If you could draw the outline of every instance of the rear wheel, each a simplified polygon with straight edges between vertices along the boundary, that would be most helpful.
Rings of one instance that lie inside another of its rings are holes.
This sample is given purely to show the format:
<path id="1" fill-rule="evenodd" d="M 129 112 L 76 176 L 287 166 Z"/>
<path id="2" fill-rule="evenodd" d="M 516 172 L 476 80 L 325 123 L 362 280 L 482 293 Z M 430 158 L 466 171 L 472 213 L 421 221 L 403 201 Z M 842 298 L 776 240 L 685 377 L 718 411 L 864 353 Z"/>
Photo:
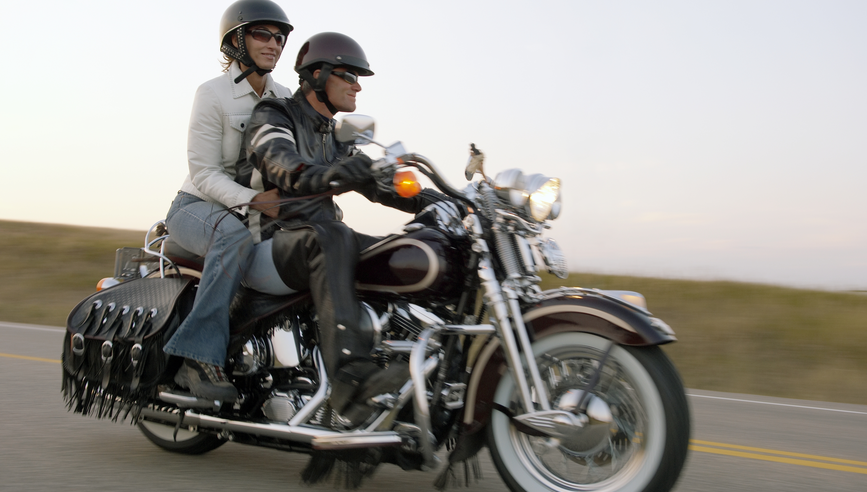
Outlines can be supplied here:
<path id="1" fill-rule="evenodd" d="M 211 434 L 195 432 L 184 429 L 179 429 L 175 438 L 175 426 L 141 419 L 138 424 L 139 430 L 154 444 L 168 451 L 184 454 L 193 455 L 203 454 L 217 448 L 227 442 Z"/>
<path id="2" fill-rule="evenodd" d="M 673 365 L 658 347 L 630 347 L 614 346 L 600 373 L 601 377 L 587 405 L 585 426 L 567 438 L 532 436 L 518 430 L 504 412 L 494 411 L 489 426 L 488 442 L 494 462 L 501 476 L 513 492 L 548 490 L 562 492 L 584 491 L 633 492 L 669 491 L 676 481 L 686 458 L 690 429 L 688 406 L 681 381 Z M 553 409 L 572 411 L 582 392 L 597 371 L 601 358 L 612 342 L 597 336 L 584 333 L 562 333 L 541 339 L 532 345 Z M 512 377 L 508 374 L 498 383 L 494 401 L 518 414 L 523 413 Z"/>
<path id="3" fill-rule="evenodd" d="M 191 455 L 203 454 L 217 448 L 227 442 L 211 434 L 195 432 L 179 428 L 175 434 L 175 426 L 147 420 L 139 420 L 138 427 L 148 440 L 156 445 L 168 451 Z M 201 277 L 201 272 L 187 267 L 166 268 L 166 278 L 178 277 L 178 271 L 185 278 L 193 279 L 195 285 Z M 161 276 L 159 271 L 153 271 L 146 278 L 157 278 Z"/>

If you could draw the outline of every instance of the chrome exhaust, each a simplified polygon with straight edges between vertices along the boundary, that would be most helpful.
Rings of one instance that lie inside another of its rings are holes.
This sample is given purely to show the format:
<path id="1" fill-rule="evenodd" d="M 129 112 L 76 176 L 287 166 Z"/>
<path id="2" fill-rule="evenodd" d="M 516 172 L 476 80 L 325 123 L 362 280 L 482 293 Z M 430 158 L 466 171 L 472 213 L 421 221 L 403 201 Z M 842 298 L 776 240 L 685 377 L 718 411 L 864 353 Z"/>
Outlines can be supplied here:
<path id="1" fill-rule="evenodd" d="M 313 449 L 329 450 L 348 449 L 363 447 L 376 447 L 399 446 L 402 440 L 400 435 L 392 431 L 353 433 L 344 433 L 327 429 L 308 426 L 291 426 L 287 424 L 269 423 L 261 423 L 233 420 L 198 413 L 194 411 L 186 411 L 182 418 L 182 426 L 263 436 L 312 445 Z M 170 413 L 143 407 L 140 418 L 177 424 L 181 419 L 181 414 Z"/>
<path id="2" fill-rule="evenodd" d="M 310 444 L 314 450 L 334 450 L 373 447 L 399 446 L 403 440 L 398 433 L 391 431 L 340 432 L 318 427 L 304 425 L 310 418 L 325 402 L 330 392 L 330 388 L 321 355 L 317 349 L 314 354 L 321 382 L 319 389 L 310 401 L 306 403 L 288 423 L 260 423 L 234 420 L 198 413 L 191 409 L 207 409 L 218 412 L 220 406 L 220 402 L 166 392 L 160 393 L 159 398 L 182 409 L 183 414 L 155 410 L 151 408 L 142 408 L 139 418 L 150 419 L 176 424 L 180 421 L 182 426 L 271 437 L 298 443 Z"/>

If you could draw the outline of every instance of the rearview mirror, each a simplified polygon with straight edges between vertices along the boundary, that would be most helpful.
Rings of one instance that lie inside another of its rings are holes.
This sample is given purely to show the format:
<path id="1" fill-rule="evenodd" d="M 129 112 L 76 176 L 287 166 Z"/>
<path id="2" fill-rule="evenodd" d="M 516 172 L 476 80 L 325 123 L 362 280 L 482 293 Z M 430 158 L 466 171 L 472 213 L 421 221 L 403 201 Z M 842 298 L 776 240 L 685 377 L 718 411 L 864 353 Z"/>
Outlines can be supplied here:
<path id="1" fill-rule="evenodd" d="M 372 141 L 374 134 L 375 122 L 373 118 L 367 115 L 353 114 L 348 114 L 336 123 L 334 134 L 337 141 L 344 142 L 352 142 L 358 145 L 368 144 Z"/>

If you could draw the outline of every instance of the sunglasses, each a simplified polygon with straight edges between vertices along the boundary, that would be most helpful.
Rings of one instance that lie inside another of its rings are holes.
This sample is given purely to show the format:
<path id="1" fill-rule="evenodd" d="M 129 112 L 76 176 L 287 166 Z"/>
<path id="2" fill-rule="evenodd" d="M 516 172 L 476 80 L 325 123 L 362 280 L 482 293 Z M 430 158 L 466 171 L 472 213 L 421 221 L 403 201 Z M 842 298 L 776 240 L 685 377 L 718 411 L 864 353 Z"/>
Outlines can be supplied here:
<path id="1" fill-rule="evenodd" d="M 252 29 L 248 31 L 252 38 L 260 42 L 264 43 L 268 43 L 273 37 L 279 46 L 284 46 L 286 41 L 286 35 L 279 32 L 273 33 L 266 29 Z"/>
<path id="2" fill-rule="evenodd" d="M 359 77 L 355 74 L 347 71 L 344 72 L 332 72 L 331 75 L 337 76 L 345 81 L 351 85 L 356 83 Z"/>

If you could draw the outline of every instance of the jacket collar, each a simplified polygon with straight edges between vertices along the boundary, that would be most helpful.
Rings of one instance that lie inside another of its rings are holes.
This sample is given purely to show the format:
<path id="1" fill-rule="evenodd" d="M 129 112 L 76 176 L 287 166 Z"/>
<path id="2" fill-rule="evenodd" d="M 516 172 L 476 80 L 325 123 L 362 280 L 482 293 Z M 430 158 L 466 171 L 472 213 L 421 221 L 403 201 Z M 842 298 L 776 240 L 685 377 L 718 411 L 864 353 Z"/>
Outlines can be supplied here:
<path id="1" fill-rule="evenodd" d="M 319 133 L 329 133 L 333 130 L 335 120 L 334 120 L 323 115 L 314 109 L 305 96 L 302 89 L 299 88 L 294 94 L 293 97 L 298 103 L 304 114 L 312 119 L 315 123 L 314 128 L 316 128 Z"/>
<path id="2" fill-rule="evenodd" d="M 248 94 L 252 94 L 259 98 L 246 77 L 239 83 L 235 85 L 234 81 L 242 72 L 239 62 L 236 59 L 229 67 L 228 75 L 231 82 L 233 94 L 233 98 L 237 99 Z M 270 73 L 265 75 L 265 86 L 262 98 L 277 98 L 276 86 Z"/>

